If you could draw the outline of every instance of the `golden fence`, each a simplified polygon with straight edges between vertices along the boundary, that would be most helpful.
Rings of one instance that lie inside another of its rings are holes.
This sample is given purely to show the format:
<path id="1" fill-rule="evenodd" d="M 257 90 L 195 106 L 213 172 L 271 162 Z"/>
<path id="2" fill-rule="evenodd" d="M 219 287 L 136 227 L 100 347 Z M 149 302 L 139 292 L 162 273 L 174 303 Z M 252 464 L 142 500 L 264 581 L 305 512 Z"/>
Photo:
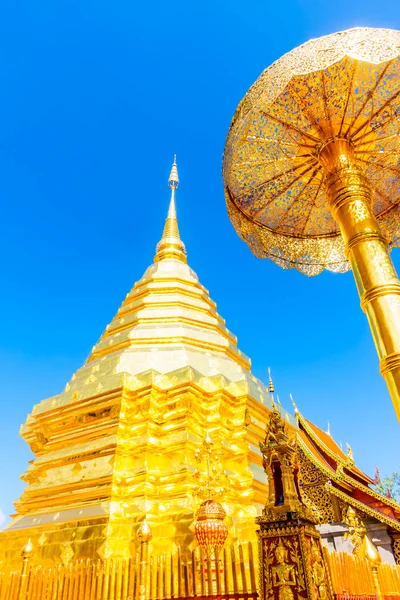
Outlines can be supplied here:
<path id="1" fill-rule="evenodd" d="M 345 600 L 348 598 L 362 598 L 363 600 L 374 599 L 382 600 L 383 599 L 400 600 L 400 565 L 395 565 L 383 564 L 376 566 L 372 566 L 368 559 L 342 552 L 330 552 L 324 547 L 324 555 L 329 574 L 332 591 L 338 600 Z"/>
<path id="2" fill-rule="evenodd" d="M 174 554 L 166 553 L 148 557 L 148 544 L 143 542 L 135 556 L 129 559 L 81 560 L 51 567 L 36 565 L 31 557 L 25 557 L 18 569 L 12 570 L 0 566 L 0 600 L 166 600 L 171 598 L 182 600 L 195 597 L 199 600 L 203 598 L 223 600 L 257 600 L 257 546 L 250 543 L 226 548 L 219 553 L 214 548 L 206 552 L 198 548 L 192 552 L 180 549 Z M 330 552 L 324 547 L 324 555 L 328 571 L 332 593 L 337 600 L 400 600 L 400 566 L 381 565 L 373 567 L 366 559 L 349 554 Z"/>
<path id="3" fill-rule="evenodd" d="M 191 552 L 178 549 L 177 553 L 154 555 L 148 561 L 148 550 L 147 543 L 142 543 L 136 556 L 127 560 L 117 559 L 74 561 L 68 564 L 49 567 L 36 566 L 25 558 L 21 568 L 13 571 L 6 570 L 0 571 L 0 600 L 159 600 L 171 598 L 179 599 L 197 597 L 235 598 L 237 600 L 255 600 L 257 596 L 254 551 L 251 543 L 225 549 L 220 554 L 214 548 L 206 552 L 199 549 Z"/>

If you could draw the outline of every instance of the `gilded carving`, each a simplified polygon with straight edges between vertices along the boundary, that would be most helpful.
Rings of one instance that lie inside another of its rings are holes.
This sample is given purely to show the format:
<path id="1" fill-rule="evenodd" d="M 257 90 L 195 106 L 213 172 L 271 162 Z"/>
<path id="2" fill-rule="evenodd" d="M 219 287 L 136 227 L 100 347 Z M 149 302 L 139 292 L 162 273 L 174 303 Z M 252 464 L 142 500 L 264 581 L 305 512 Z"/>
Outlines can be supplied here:
<path id="1" fill-rule="evenodd" d="M 327 574 L 322 554 L 320 545 L 314 538 L 310 538 L 310 545 L 309 549 L 310 559 L 310 569 L 313 586 L 312 595 L 313 600 L 326 600 L 328 597 L 328 591 Z"/>
<path id="2" fill-rule="evenodd" d="M 292 587 L 296 585 L 295 565 L 288 562 L 288 549 L 283 545 L 280 539 L 274 553 L 275 554 L 276 564 L 271 567 L 272 583 L 272 588 L 278 588 L 278 600 L 293 600 L 294 597 Z"/>
<path id="3" fill-rule="evenodd" d="M 363 523 L 357 514 L 357 512 L 352 506 L 348 505 L 344 519 L 344 523 L 348 526 L 348 530 L 345 534 L 345 538 L 349 540 L 354 546 L 353 553 L 355 554 L 359 554 L 361 550 L 363 540 L 366 534 L 366 529 Z"/>
<path id="4" fill-rule="evenodd" d="M 393 553 L 395 558 L 396 564 L 400 565 L 400 537 L 393 539 L 393 545 L 392 543 Z"/>

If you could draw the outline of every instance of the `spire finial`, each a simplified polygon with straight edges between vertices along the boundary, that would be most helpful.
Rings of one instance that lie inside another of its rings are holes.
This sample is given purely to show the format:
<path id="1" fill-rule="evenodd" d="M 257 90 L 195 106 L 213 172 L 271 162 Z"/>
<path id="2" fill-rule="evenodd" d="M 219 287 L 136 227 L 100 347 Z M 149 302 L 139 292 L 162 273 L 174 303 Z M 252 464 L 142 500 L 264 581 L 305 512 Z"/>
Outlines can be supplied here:
<path id="1" fill-rule="evenodd" d="M 172 189 L 176 189 L 179 185 L 179 179 L 176 160 L 176 154 L 174 154 L 174 159 L 171 170 L 168 182 L 169 187 Z"/>
<path id="2" fill-rule="evenodd" d="M 289 393 L 290 399 L 294 408 L 295 415 L 297 416 L 299 413 L 297 406 L 295 402 L 291 393 L 290 394 Z"/>
<path id="3" fill-rule="evenodd" d="M 167 216 L 162 237 L 157 246 L 155 258 L 155 262 L 159 262 L 160 260 L 169 259 L 179 260 L 186 263 L 186 250 L 184 245 L 180 238 L 175 203 L 175 192 L 179 185 L 179 179 L 176 158 L 175 154 L 168 182 L 168 184 L 171 190 L 171 198 Z"/>
<path id="4" fill-rule="evenodd" d="M 271 375 L 271 371 L 269 367 L 268 368 L 269 386 L 269 392 L 272 394 L 274 394 L 274 386 L 273 381 Z"/>

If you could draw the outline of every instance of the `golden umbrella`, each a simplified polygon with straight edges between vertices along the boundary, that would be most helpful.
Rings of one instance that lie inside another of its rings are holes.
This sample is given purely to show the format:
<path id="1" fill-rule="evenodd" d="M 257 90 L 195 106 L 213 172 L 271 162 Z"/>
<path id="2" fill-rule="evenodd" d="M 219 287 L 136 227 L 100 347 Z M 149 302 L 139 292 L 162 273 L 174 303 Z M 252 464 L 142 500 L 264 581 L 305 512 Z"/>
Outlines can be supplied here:
<path id="1" fill-rule="evenodd" d="M 363 309 L 367 316 L 380 359 L 380 370 L 387 384 L 400 421 L 400 283 L 388 253 L 390 247 L 399 246 L 400 166 L 400 32 L 382 29 L 356 28 L 307 42 L 284 56 L 263 72 L 238 106 L 230 127 L 225 148 L 223 168 L 226 201 L 230 218 L 236 230 L 257 257 L 267 257 L 285 268 L 296 268 L 310 277 L 325 269 L 342 273 L 352 267 Z"/>

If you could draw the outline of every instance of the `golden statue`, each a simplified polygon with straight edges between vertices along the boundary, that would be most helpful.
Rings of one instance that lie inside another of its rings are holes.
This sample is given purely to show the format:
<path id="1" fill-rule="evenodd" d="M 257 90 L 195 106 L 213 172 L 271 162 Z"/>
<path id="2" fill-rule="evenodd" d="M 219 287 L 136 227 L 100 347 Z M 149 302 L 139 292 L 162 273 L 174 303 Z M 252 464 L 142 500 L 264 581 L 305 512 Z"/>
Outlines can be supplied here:
<path id="1" fill-rule="evenodd" d="M 353 507 L 349 505 L 346 512 L 344 519 L 344 523 L 348 526 L 348 531 L 344 535 L 345 539 L 347 539 L 354 545 L 353 554 L 360 554 L 364 538 L 366 534 L 366 529 L 364 524 L 358 516 L 356 511 Z"/>
<path id="2" fill-rule="evenodd" d="M 400 246 L 399 226 L 400 140 L 400 32 L 386 29 L 356 28 L 313 40 L 288 53 L 263 72 L 241 102 L 233 118 L 225 147 L 223 171 L 228 212 L 234 227 L 256 256 L 269 258 L 284 268 L 296 268 L 310 277 L 325 269 L 341 273 L 352 268 L 363 309 L 367 316 L 380 360 L 380 371 L 386 382 L 400 420 L 400 282 L 388 253 L 391 248 Z"/>
<path id="3" fill-rule="evenodd" d="M 275 554 L 277 565 L 272 567 L 272 581 L 273 587 L 279 587 L 279 592 L 278 596 L 279 600 L 293 600 L 294 596 L 291 587 L 296 585 L 295 568 L 294 564 L 288 564 L 287 559 L 287 550 L 280 540 L 275 552 Z"/>

